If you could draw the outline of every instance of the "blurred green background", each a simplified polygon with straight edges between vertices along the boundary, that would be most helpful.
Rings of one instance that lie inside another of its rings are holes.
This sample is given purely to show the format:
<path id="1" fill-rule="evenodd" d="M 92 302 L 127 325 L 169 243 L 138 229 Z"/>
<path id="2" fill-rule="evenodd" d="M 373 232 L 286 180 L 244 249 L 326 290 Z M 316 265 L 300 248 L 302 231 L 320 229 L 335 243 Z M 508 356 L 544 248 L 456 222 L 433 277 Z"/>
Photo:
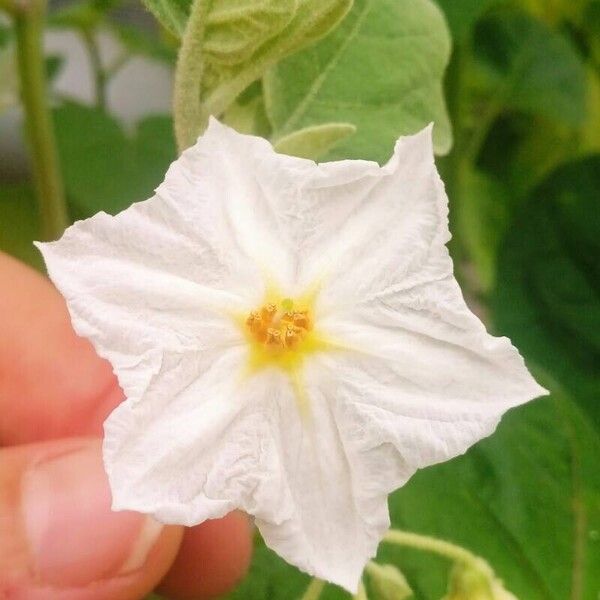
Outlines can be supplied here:
<path id="1" fill-rule="evenodd" d="M 441 11 L 425 0 L 356 0 L 350 14 L 326 38 L 282 60 L 244 91 L 223 117 L 232 126 L 278 140 L 301 128 L 333 121 L 356 126 L 320 148 L 321 159 L 358 158 L 386 161 L 398 134 L 413 132 L 433 120 L 439 168 L 450 199 L 451 248 L 458 278 L 470 305 L 496 335 L 509 335 L 551 396 L 510 412 L 493 437 L 478 444 L 463 457 L 422 471 L 389 499 L 394 526 L 455 541 L 488 560 L 509 589 L 521 599 L 598 600 L 600 593 L 600 0 L 437 0 Z M 80 0 L 50 4 L 46 35 L 46 67 L 61 167 L 71 218 L 85 218 L 101 210 L 113 213 L 150 196 L 176 154 L 170 111 L 170 88 L 178 41 L 171 32 L 157 24 L 143 6 L 119 0 Z M 41 260 L 31 243 L 41 235 L 22 134 L 14 32 L 8 19 L 0 20 L 0 248 L 41 270 Z M 238 600 L 299 598 L 309 580 L 258 542 L 251 573 L 232 597 Z M 418 599 L 438 599 L 444 594 L 449 563 L 430 555 L 381 546 L 380 559 L 401 566 Z M 324 598 L 345 598 L 343 591 L 328 585 Z"/>

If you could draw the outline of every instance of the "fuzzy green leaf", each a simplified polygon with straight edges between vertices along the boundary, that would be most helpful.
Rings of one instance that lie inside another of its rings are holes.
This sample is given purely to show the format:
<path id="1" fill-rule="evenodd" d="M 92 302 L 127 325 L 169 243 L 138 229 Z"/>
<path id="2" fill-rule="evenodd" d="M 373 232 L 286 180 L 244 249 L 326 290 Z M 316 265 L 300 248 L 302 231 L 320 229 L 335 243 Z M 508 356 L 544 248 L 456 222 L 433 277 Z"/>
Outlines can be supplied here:
<path id="1" fill-rule="evenodd" d="M 359 158 L 385 161 L 389 157 L 395 140 L 399 135 L 413 133 L 434 120 L 434 145 L 439 153 L 447 152 L 451 144 L 451 132 L 442 92 L 442 77 L 450 54 L 450 39 L 444 19 L 438 8 L 428 0 L 357 0 L 350 14 L 332 34 L 316 45 L 290 57 L 271 70 L 264 79 L 267 110 L 275 129 L 275 138 L 281 137 L 299 129 L 325 122 L 347 121 L 356 125 L 357 133 L 330 153 L 331 158 Z"/>
<path id="2" fill-rule="evenodd" d="M 284 29 L 292 21 L 298 6 L 298 0 L 254 0 L 250 2 L 246 0 L 222 0 L 212 5 L 207 18 L 203 50 L 208 56 L 208 60 L 224 65 L 234 65 L 248 59 L 261 45 Z"/>
<path id="3" fill-rule="evenodd" d="M 148 9 L 160 23 L 164 27 L 179 39 L 183 34 L 191 5 L 191 0 L 142 0 Z"/>
<path id="4" fill-rule="evenodd" d="M 346 138 L 354 134 L 356 130 L 355 126 L 349 123 L 327 123 L 324 124 L 305 128 L 294 132 L 277 140 L 274 144 L 275 149 L 279 152 L 295 156 L 313 159 L 314 160 L 326 155 L 330 150 Z"/>

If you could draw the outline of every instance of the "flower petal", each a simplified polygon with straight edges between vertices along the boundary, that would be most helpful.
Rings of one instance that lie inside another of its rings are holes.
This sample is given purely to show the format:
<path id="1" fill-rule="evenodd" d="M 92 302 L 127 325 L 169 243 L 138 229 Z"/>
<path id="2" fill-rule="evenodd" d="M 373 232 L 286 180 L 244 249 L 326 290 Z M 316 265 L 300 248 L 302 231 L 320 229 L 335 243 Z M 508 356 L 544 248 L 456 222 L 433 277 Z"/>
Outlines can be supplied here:
<path id="1" fill-rule="evenodd" d="M 396 477 L 388 490 L 403 484 L 415 470 L 453 457 L 464 452 L 474 443 L 493 432 L 503 413 L 510 408 L 547 393 L 531 376 L 518 352 L 506 337 L 498 338 L 489 335 L 480 321 L 466 306 L 456 281 L 450 275 L 443 279 L 380 295 L 376 301 L 366 302 L 344 312 L 328 316 L 321 325 L 335 334 L 348 351 L 325 357 L 333 376 L 339 377 L 341 393 L 347 398 L 356 422 L 373 429 L 373 439 L 383 446 L 390 444 L 397 449 L 396 469 L 390 468 L 390 478 L 395 471 Z"/>
<path id="2" fill-rule="evenodd" d="M 248 490 L 254 490 L 261 433 L 264 429 L 264 421 L 261 417 L 262 400 L 253 403 L 255 396 L 241 389 L 239 375 L 245 349 L 237 347 L 222 351 L 218 356 L 193 352 L 184 354 L 168 353 L 163 356 L 159 372 L 148 384 L 142 402 L 124 401 L 105 421 L 104 459 L 113 495 L 113 508 L 133 510 L 151 514 L 163 522 L 194 525 L 207 519 L 219 517 L 242 505 Z"/>
<path id="3" fill-rule="evenodd" d="M 349 436 L 355 433 L 350 431 L 336 393 L 337 380 L 319 366 L 318 362 L 313 362 L 304 373 L 308 403 L 308 414 L 299 414 L 297 402 L 290 383 L 280 386 L 280 398 L 272 406 L 268 421 L 272 438 L 274 455 L 280 476 L 263 497 L 268 497 L 279 506 L 275 513 L 277 520 L 255 511 L 257 525 L 267 544 L 285 559 L 310 574 L 338 584 L 352 592 L 356 592 L 366 561 L 374 556 L 383 532 L 390 528 L 386 497 L 379 493 L 373 502 L 368 484 L 361 477 L 365 459 L 357 451 Z"/>
<path id="4" fill-rule="evenodd" d="M 320 300 L 323 310 L 336 310 L 340 305 L 351 304 L 395 288 L 407 288 L 420 282 L 437 278 L 453 270 L 445 244 L 449 240 L 447 199 L 434 163 L 430 126 L 417 134 L 398 139 L 393 157 L 384 167 L 363 161 L 345 161 L 320 164 L 305 174 L 301 192 L 295 200 L 286 199 L 286 205 L 280 212 L 294 215 L 295 220 L 288 219 L 288 229 L 296 244 L 300 258 L 297 277 L 299 287 L 320 284 L 322 291 Z"/>

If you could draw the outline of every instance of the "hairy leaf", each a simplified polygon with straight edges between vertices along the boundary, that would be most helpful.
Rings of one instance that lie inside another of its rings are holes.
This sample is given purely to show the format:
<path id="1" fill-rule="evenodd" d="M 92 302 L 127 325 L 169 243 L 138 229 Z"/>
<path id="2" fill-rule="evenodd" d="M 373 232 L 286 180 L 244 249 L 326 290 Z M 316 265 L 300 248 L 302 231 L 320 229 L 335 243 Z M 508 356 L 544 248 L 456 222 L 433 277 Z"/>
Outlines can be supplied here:
<path id="1" fill-rule="evenodd" d="M 347 14 L 353 0 L 297 0 L 294 16 L 288 24 L 259 47 L 252 55 L 237 63 L 229 66 L 213 62 L 206 65 L 206 72 L 202 85 L 205 101 L 205 110 L 207 114 L 220 115 L 248 86 L 262 77 L 267 70 L 285 57 L 313 43 L 331 31 Z"/>
<path id="2" fill-rule="evenodd" d="M 402 134 L 413 133 L 434 120 L 434 144 L 438 152 L 447 152 L 451 144 L 451 132 L 442 92 L 442 77 L 449 57 L 450 40 L 443 16 L 430 0 L 357 0 L 350 14 L 332 34 L 316 45 L 290 57 L 271 70 L 265 78 L 266 109 L 274 125 L 276 139 L 302 128 L 326 122 L 346 121 L 356 125 L 357 133 L 330 153 L 330 157 L 359 158 L 383 161 L 389 158 L 395 139 Z"/>
<path id="3" fill-rule="evenodd" d="M 234 65 L 248 59 L 261 45 L 284 29 L 292 21 L 298 6 L 298 0 L 254 0 L 250 2 L 246 0 L 222 0 L 212 4 L 207 18 L 203 51 L 208 55 L 208 59 L 217 63 L 227 65 Z"/>
<path id="4" fill-rule="evenodd" d="M 191 5 L 191 0 L 142 0 L 146 6 L 159 22 L 164 27 L 175 36 L 180 38 L 183 34 Z"/>
<path id="5" fill-rule="evenodd" d="M 309 127 L 294 132 L 279 139 L 274 146 L 277 151 L 286 154 L 313 159 L 317 159 L 326 154 L 341 141 L 355 133 L 356 127 L 349 123 L 328 123 Z"/>

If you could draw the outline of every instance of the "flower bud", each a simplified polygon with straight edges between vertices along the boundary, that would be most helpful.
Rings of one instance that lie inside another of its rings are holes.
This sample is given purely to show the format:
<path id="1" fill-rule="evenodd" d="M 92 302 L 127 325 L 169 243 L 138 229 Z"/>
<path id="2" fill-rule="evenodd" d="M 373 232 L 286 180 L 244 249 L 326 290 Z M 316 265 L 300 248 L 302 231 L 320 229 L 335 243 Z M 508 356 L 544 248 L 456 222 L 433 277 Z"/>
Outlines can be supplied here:
<path id="1" fill-rule="evenodd" d="M 367 566 L 367 572 L 370 578 L 371 586 L 376 595 L 377 600 L 403 600 L 412 596 L 413 592 L 404 576 L 398 568 L 390 564 L 380 565 L 374 562 L 369 562 Z"/>
<path id="2" fill-rule="evenodd" d="M 469 563 L 456 563 L 451 573 L 447 593 L 442 600 L 518 600 L 515 596 L 504 588 L 502 581 L 498 579 L 493 571 L 487 563 L 483 559 L 479 559 Z"/>

